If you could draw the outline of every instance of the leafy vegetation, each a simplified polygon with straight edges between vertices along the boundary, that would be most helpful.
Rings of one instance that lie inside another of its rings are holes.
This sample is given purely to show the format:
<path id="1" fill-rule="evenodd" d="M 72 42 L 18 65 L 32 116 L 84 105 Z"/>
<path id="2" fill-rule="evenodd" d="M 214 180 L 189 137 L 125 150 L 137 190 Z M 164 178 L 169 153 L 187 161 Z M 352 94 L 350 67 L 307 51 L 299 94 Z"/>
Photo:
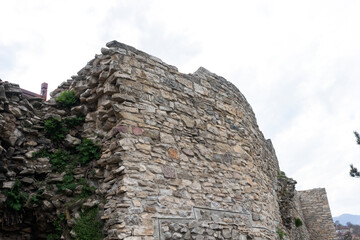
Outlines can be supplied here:
<path id="1" fill-rule="evenodd" d="M 66 127 L 71 128 L 78 126 L 83 124 L 85 120 L 85 117 L 83 115 L 79 115 L 81 116 L 69 117 L 65 118 L 63 121 L 66 126 Z"/>
<path id="2" fill-rule="evenodd" d="M 76 105 L 78 101 L 78 100 L 74 91 L 72 90 L 70 91 L 64 91 L 55 99 L 58 104 L 62 107 L 66 108 L 70 108 Z"/>
<path id="3" fill-rule="evenodd" d="M 83 138 L 81 144 L 78 145 L 76 149 L 78 152 L 79 163 L 85 164 L 91 161 L 92 160 L 101 158 L 100 157 L 100 148 L 97 144 L 93 143 L 90 139 Z"/>
<path id="4" fill-rule="evenodd" d="M 79 180 L 79 185 L 83 186 L 82 187 L 82 190 L 80 196 L 80 198 L 87 198 L 95 191 L 95 187 L 90 186 L 90 185 L 87 180 L 83 178 Z"/>
<path id="5" fill-rule="evenodd" d="M 30 202 L 30 203 L 35 204 L 39 204 L 40 201 L 43 200 L 42 192 L 43 194 L 44 190 L 39 190 L 37 193 L 32 196 L 31 195 Z"/>
<path id="6" fill-rule="evenodd" d="M 68 117 L 66 118 L 62 121 L 58 119 L 54 118 L 47 119 L 44 123 L 45 127 L 45 136 L 57 142 L 58 142 L 62 141 L 65 137 L 69 130 L 67 129 L 72 128 L 83 124 L 85 120 L 85 117 L 81 115 L 82 116 Z"/>
<path id="7" fill-rule="evenodd" d="M 60 191 L 65 191 L 66 189 L 73 190 L 76 188 L 76 184 L 75 179 L 72 172 L 70 172 L 65 175 L 64 175 L 62 183 L 57 184 L 57 188 L 58 187 Z"/>
<path id="8" fill-rule="evenodd" d="M 98 219 L 98 214 L 99 210 L 96 206 L 96 208 L 88 209 L 81 213 L 79 219 L 77 219 L 73 227 L 74 232 L 75 230 L 76 236 L 75 240 L 99 240 L 103 239 L 102 228 L 103 228 L 103 224 L 104 223 L 99 220 Z"/>
<path id="9" fill-rule="evenodd" d="M 285 234 L 281 229 L 277 229 L 277 232 L 280 239 L 284 239 L 284 236 L 286 236 L 286 232 Z"/>
<path id="10" fill-rule="evenodd" d="M 15 184 L 13 186 L 10 191 L 6 191 L 4 192 L 7 197 L 6 200 L 6 206 L 11 209 L 16 211 L 20 211 L 23 207 L 27 200 L 27 196 L 28 197 L 26 193 L 21 191 L 21 185 L 20 181 L 16 180 Z"/>
<path id="11" fill-rule="evenodd" d="M 65 214 L 62 214 L 58 216 L 57 220 L 53 222 L 54 230 L 55 231 L 47 236 L 47 240 L 57 240 L 61 238 L 62 232 L 62 228 L 61 224 L 65 221 Z"/>
<path id="12" fill-rule="evenodd" d="M 50 118 L 50 119 L 44 121 L 45 127 L 45 133 L 46 137 L 47 137 L 55 141 L 55 142 L 59 142 L 63 140 L 68 131 L 68 129 L 63 125 L 61 121 L 55 118 Z"/>
<path id="13" fill-rule="evenodd" d="M 57 172 L 61 172 L 65 171 L 66 167 L 67 167 L 68 163 L 72 158 L 72 157 L 69 152 L 61 149 L 59 149 L 54 153 L 50 155 L 50 162 L 52 165 L 53 169 Z"/>
<path id="14" fill-rule="evenodd" d="M 59 193 L 67 193 L 69 190 L 75 192 L 75 194 L 67 195 L 73 199 L 68 199 L 66 206 L 70 206 L 75 203 L 80 199 L 84 199 L 90 197 L 96 189 L 90 185 L 88 181 L 84 178 L 79 179 L 74 177 L 74 169 L 80 165 L 86 165 L 91 161 L 100 158 L 100 147 L 90 139 L 83 138 L 80 144 L 76 146 L 69 146 L 60 142 L 64 140 L 70 129 L 80 126 L 85 122 L 85 115 L 65 117 L 61 120 L 54 118 L 50 118 L 44 122 L 45 128 L 45 135 L 60 147 L 54 152 L 49 152 L 42 150 L 34 154 L 32 158 L 48 157 L 52 167 L 53 171 L 64 174 L 62 181 L 56 184 Z M 104 224 L 97 218 L 99 210 L 97 207 L 83 211 L 72 227 L 76 235 L 75 239 L 80 240 L 99 240 L 103 238 L 102 229 Z M 53 222 L 54 231 L 47 236 L 47 240 L 61 239 L 62 234 L 69 235 L 69 230 L 65 221 L 65 215 L 60 215 L 57 220 Z M 59 106 L 68 109 L 77 104 L 78 100 L 74 91 L 63 91 L 56 100 Z M 42 197 L 42 193 L 37 193 L 31 197 L 30 201 L 34 204 L 38 203 Z"/>
<path id="15" fill-rule="evenodd" d="M 303 221 L 302 223 L 301 219 L 297 218 L 294 219 L 295 225 L 297 227 L 299 227 L 303 225 Z"/>
<path id="16" fill-rule="evenodd" d="M 44 158 L 49 156 L 49 153 L 44 149 L 41 150 L 37 152 L 34 152 L 32 155 L 32 157 L 34 160 L 38 158 Z"/>

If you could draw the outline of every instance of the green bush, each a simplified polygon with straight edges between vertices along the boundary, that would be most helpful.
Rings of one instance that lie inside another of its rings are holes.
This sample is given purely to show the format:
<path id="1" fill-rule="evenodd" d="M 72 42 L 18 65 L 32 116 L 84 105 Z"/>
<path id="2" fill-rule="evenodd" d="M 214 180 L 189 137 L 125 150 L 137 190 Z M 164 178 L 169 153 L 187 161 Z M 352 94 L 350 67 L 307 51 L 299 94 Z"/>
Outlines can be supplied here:
<path id="1" fill-rule="evenodd" d="M 295 222 L 295 226 L 298 227 L 302 226 L 303 224 L 303 223 L 299 218 L 295 218 L 294 220 Z"/>
<path id="2" fill-rule="evenodd" d="M 98 219 L 98 214 L 99 210 L 96 206 L 96 208 L 88 209 L 81 213 L 79 219 L 76 219 L 73 229 L 76 234 L 75 240 L 99 240 L 103 239 L 102 228 L 103 228 L 103 224 L 104 223 L 99 220 Z"/>
<path id="3" fill-rule="evenodd" d="M 53 222 L 54 232 L 50 234 L 47 236 L 47 240 L 57 240 L 61 238 L 62 232 L 63 230 L 61 225 L 65 220 L 65 214 L 62 214 L 58 216 L 57 220 L 56 220 Z"/>
<path id="4" fill-rule="evenodd" d="M 85 117 L 82 115 L 74 117 L 68 117 L 63 120 L 64 124 L 69 128 L 74 128 L 72 127 L 78 126 L 83 124 L 85 120 Z"/>
<path id="5" fill-rule="evenodd" d="M 65 175 L 64 175 L 62 183 L 57 184 L 59 191 L 65 191 L 66 189 L 73 190 L 76 188 L 76 184 L 75 179 L 73 175 L 74 174 L 70 172 Z"/>
<path id="6" fill-rule="evenodd" d="M 55 118 L 52 118 L 45 120 L 44 125 L 45 123 L 45 136 L 57 142 L 59 142 L 63 140 L 68 132 L 68 128 L 73 128 L 75 127 L 83 124 L 86 118 L 82 115 L 74 117 L 68 117 L 66 118 L 62 121 Z"/>
<path id="7" fill-rule="evenodd" d="M 97 144 L 93 143 L 90 139 L 83 138 L 81 144 L 78 145 L 76 149 L 78 152 L 79 162 L 83 164 L 85 164 L 91 161 L 92 160 L 101 158 L 100 157 L 100 148 Z"/>
<path id="8" fill-rule="evenodd" d="M 78 101 L 78 100 L 74 91 L 72 90 L 70 91 L 64 91 L 56 98 L 56 102 L 62 107 L 66 108 L 70 108 L 76 105 Z"/>
<path id="9" fill-rule="evenodd" d="M 34 159 L 34 160 L 38 158 L 44 158 L 49 156 L 49 153 L 44 149 L 41 150 L 37 152 L 34 152 L 32 155 L 32 159 Z"/>
<path id="10" fill-rule="evenodd" d="M 95 190 L 95 187 L 90 186 L 90 185 L 86 179 L 82 178 L 79 181 L 79 185 L 83 186 L 82 187 L 82 190 L 80 196 L 80 198 L 87 198 L 92 195 L 92 194 Z"/>
<path id="11" fill-rule="evenodd" d="M 13 186 L 10 191 L 6 191 L 4 192 L 7 197 L 6 200 L 6 205 L 7 207 L 16 211 L 20 211 L 26 202 L 27 200 L 27 194 L 21 191 L 21 184 L 17 179 L 15 183 Z"/>
<path id="12" fill-rule="evenodd" d="M 69 152 L 59 149 L 54 153 L 50 155 L 50 162 L 52 165 L 53 169 L 57 172 L 61 172 L 65 171 L 66 167 L 68 166 L 68 162 L 72 159 L 72 157 Z"/>
<path id="13" fill-rule="evenodd" d="M 286 232 L 285 234 L 281 229 L 277 229 L 277 232 L 280 239 L 284 239 L 284 236 L 286 236 Z"/>
<path id="14" fill-rule="evenodd" d="M 41 190 L 37 191 L 37 193 L 31 196 L 30 201 L 30 203 L 34 204 L 38 204 L 42 199 L 43 201 L 43 197 L 42 194 L 44 191 L 45 190 Z"/>
<path id="15" fill-rule="evenodd" d="M 55 118 L 51 118 L 49 119 L 44 121 L 45 127 L 45 136 L 57 142 L 59 142 L 63 140 L 68 131 L 68 129 L 63 125 L 61 121 Z"/>

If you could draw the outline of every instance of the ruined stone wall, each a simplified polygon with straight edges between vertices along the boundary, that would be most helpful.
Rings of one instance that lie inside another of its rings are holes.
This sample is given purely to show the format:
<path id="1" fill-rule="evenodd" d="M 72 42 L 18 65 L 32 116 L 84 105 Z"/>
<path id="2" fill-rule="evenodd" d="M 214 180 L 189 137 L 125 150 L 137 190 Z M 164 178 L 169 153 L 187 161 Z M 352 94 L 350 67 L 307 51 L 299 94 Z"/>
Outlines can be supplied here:
<path id="1" fill-rule="evenodd" d="M 13 240 L 25 235 L 27 239 L 44 239 L 51 233 L 56 215 L 66 213 L 62 237 L 66 239 L 76 238 L 71 229 L 82 210 L 98 204 L 103 222 L 105 239 L 149 240 L 160 239 L 279 239 L 279 229 L 287 234 L 284 239 L 310 239 L 308 231 L 313 225 L 307 212 L 303 214 L 303 205 L 308 206 L 325 204 L 324 215 L 328 209 L 327 202 L 313 199 L 307 204 L 307 195 L 300 193 L 300 201 L 295 190 L 295 180 L 281 177 L 275 152 L 270 140 L 266 140 L 257 125 L 254 113 L 244 97 L 233 84 L 203 68 L 199 68 L 194 74 L 182 74 L 174 67 L 166 64 L 159 59 L 126 45 L 113 41 L 71 79 L 63 83 L 51 93 L 52 99 L 45 103 L 34 101 L 32 105 L 17 92 L 18 86 L 3 91 L 0 84 L 0 136 L 0 155 L 4 161 L 4 176 L 0 174 L 3 189 L 10 189 L 17 179 L 25 183 L 23 191 L 32 194 L 39 190 L 44 190 L 41 202 L 36 205 L 27 204 L 24 209 L 30 213 L 31 218 L 22 218 L 19 223 L 10 224 L 11 228 L 1 228 L 0 237 Z M 65 173 L 55 172 L 48 158 L 33 159 L 32 154 L 44 149 L 53 153 L 61 146 L 69 150 L 74 149 L 83 137 L 91 139 L 101 147 L 101 157 L 86 167 L 79 165 L 71 170 L 76 180 L 84 178 L 96 189 L 92 195 L 77 202 L 73 200 L 82 189 L 67 190 L 63 197 L 56 187 L 63 182 Z M 43 119 L 54 118 L 62 119 L 85 115 L 85 123 L 69 131 L 63 143 L 53 144 L 44 134 Z M 79 98 L 79 104 L 71 109 L 59 109 L 55 100 L 63 90 L 73 90 Z M 293 220 L 297 216 L 307 225 L 295 229 Z M 0 194 L 0 216 L 4 216 L 3 206 L 5 202 L 5 194 Z M 326 225 L 323 231 L 332 231 L 331 225 Z M 38 225 L 30 223 L 35 219 Z M 65 208 L 67 202 L 70 207 Z M 314 212 L 313 217 L 318 219 Z"/>
<path id="2" fill-rule="evenodd" d="M 305 191 L 298 191 L 299 195 L 301 207 L 307 228 L 308 228 L 311 240 L 324 240 L 337 239 L 335 231 L 335 227 L 332 218 L 331 213 L 328 202 L 326 192 L 324 188 L 318 188 Z"/>
<path id="3" fill-rule="evenodd" d="M 287 235 L 290 239 L 309 240 L 310 238 L 308 230 L 305 224 L 305 220 L 302 212 L 301 205 L 298 192 L 295 189 L 296 181 L 290 178 L 286 177 L 282 171 L 278 178 L 278 185 L 277 194 L 279 198 L 280 212 L 282 220 L 282 224 L 284 225 Z M 297 225 L 296 221 L 300 221 Z"/>
<path id="4" fill-rule="evenodd" d="M 263 239 L 274 239 L 280 218 L 275 190 L 278 163 L 271 144 L 267 143 L 257 125 L 252 109 L 243 96 L 230 82 L 202 68 L 190 75 L 180 74 L 176 68 L 165 64 L 160 60 L 122 44 L 114 42 L 108 44 L 109 49 L 102 49 L 103 54 L 98 56 L 74 78 L 72 89 L 80 89 L 80 101 L 98 104 L 95 111 L 87 115 L 88 129 L 97 129 L 97 134 L 108 139 L 110 150 L 108 159 L 100 160 L 110 172 L 113 167 L 109 163 L 117 162 L 126 169 L 120 179 L 113 179 L 112 183 L 103 186 L 115 190 L 108 191 L 106 197 L 109 203 L 105 206 L 109 239 L 132 237 L 148 239 L 153 238 L 159 239 L 189 236 L 206 235 L 210 238 L 228 236 L 232 234 L 239 236 L 259 237 Z M 168 226 L 177 225 L 177 221 L 185 222 L 181 232 Z M 198 219 L 195 212 L 207 212 Z M 193 224 L 185 225 L 195 221 L 202 229 Z"/>
<path id="5" fill-rule="evenodd" d="M 33 207 L 25 207 L 17 211 L 9 210 L 6 206 L 6 197 L 4 193 L 11 190 L 17 181 L 21 184 L 21 191 L 28 194 L 31 199 L 31 192 L 35 193 L 38 189 L 37 180 L 43 176 L 51 172 L 51 167 L 48 159 L 37 159 L 32 160 L 32 150 L 40 146 L 49 144 L 49 140 L 43 137 L 40 133 L 43 128 L 40 109 L 43 103 L 43 98 L 38 98 L 26 99 L 22 95 L 19 85 L 0 81 L 0 190 L 0 239 L 32 239 L 41 239 L 41 236 L 46 238 L 46 232 L 49 226 L 46 222 L 51 220 L 53 206 L 48 200 L 44 199 L 43 204 Z M 41 211 L 43 214 L 36 214 Z"/>

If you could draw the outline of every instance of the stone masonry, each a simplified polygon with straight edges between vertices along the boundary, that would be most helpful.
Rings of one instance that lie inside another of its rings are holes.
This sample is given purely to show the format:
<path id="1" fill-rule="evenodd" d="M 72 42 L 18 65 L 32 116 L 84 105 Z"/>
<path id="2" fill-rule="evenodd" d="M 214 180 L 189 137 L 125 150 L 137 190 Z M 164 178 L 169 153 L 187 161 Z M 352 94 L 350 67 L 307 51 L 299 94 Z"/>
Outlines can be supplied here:
<path id="1" fill-rule="evenodd" d="M 102 152 L 100 158 L 91 164 L 91 176 L 86 178 L 97 190 L 86 202 L 65 210 L 61 208 L 75 192 L 68 191 L 66 196 L 60 196 L 54 191 L 44 195 L 44 199 L 38 206 L 50 215 L 57 215 L 66 210 L 67 231 L 62 234 L 65 239 L 72 239 L 76 236 L 70 231 L 75 219 L 79 217 L 81 205 L 90 205 L 95 202 L 99 205 L 104 226 L 105 239 L 148 240 L 179 239 L 216 239 L 265 240 L 280 239 L 280 232 L 286 233 L 284 239 L 302 239 L 306 240 L 333 239 L 334 230 L 325 191 L 295 192 L 295 181 L 281 174 L 276 155 L 270 140 L 265 139 L 257 124 L 252 108 L 236 87 L 225 79 L 201 67 L 194 74 L 185 74 L 178 72 L 177 68 L 134 48 L 112 40 L 92 60 L 71 79 L 63 83 L 50 94 L 53 98 L 46 102 L 35 101 L 36 107 L 29 115 L 33 128 L 22 127 L 27 120 L 22 106 L 32 109 L 31 101 L 24 100 L 18 95 L 11 100 L 11 94 L 0 83 L 0 112 L 1 132 L 0 153 L 5 163 L 2 178 L 2 188 L 10 189 L 9 182 L 14 183 L 16 179 L 24 179 L 20 174 L 37 164 L 31 160 L 31 154 L 45 148 L 54 152 L 42 131 L 42 120 L 54 116 L 65 118 L 67 114 L 85 116 L 85 123 L 70 132 L 65 139 L 67 146 L 74 147 L 82 137 L 90 138 L 99 144 Z M 46 227 L 49 222 L 43 221 L 41 228 L 31 225 L 26 218 L 19 218 L 19 222 L 0 230 L 0 237 L 7 239 L 19 239 L 23 236 L 34 239 L 46 239 Z M 48 159 L 39 158 L 45 170 L 37 177 L 36 170 L 26 171 L 26 193 L 36 190 L 35 184 L 44 181 L 48 184 L 63 181 L 63 175 L 53 173 Z M 73 90 L 79 98 L 79 104 L 67 112 L 57 108 L 56 97 L 65 90 Z M 74 168 L 75 178 L 87 175 L 89 169 Z M 304 226 L 295 227 L 294 218 L 300 218 Z M 9 173 L 9 166 L 15 165 L 11 161 L 16 161 L 17 170 Z M 4 195 L 0 195 L 2 207 L 5 200 Z M 35 214 L 31 209 L 30 204 L 25 210 Z M 9 127 L 5 127 L 6 121 L 13 122 Z M 40 142 L 36 142 L 35 134 L 39 136 Z M 51 206 L 47 212 L 45 205 Z"/>
<path id="2" fill-rule="evenodd" d="M 310 239 L 327 240 L 337 239 L 335 232 L 335 227 L 332 218 L 331 213 L 328 202 L 326 192 L 324 188 L 318 188 L 314 189 L 305 191 L 299 191 L 299 196 L 302 207 L 302 211 L 305 219 L 304 219 L 310 234 Z"/>

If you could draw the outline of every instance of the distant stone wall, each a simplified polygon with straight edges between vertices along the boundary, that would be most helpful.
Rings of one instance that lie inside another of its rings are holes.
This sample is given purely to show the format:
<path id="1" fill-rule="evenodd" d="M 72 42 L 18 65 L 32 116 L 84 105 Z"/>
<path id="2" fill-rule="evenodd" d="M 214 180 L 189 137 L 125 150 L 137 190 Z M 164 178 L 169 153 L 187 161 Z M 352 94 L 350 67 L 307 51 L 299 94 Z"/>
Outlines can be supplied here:
<path id="1" fill-rule="evenodd" d="M 337 238 L 334 224 L 332 218 L 330 208 L 328 203 L 327 196 L 326 192 L 324 188 L 319 188 L 305 191 L 298 191 L 299 195 L 301 206 L 305 221 L 307 227 L 310 234 L 310 240 L 336 240 Z"/>

